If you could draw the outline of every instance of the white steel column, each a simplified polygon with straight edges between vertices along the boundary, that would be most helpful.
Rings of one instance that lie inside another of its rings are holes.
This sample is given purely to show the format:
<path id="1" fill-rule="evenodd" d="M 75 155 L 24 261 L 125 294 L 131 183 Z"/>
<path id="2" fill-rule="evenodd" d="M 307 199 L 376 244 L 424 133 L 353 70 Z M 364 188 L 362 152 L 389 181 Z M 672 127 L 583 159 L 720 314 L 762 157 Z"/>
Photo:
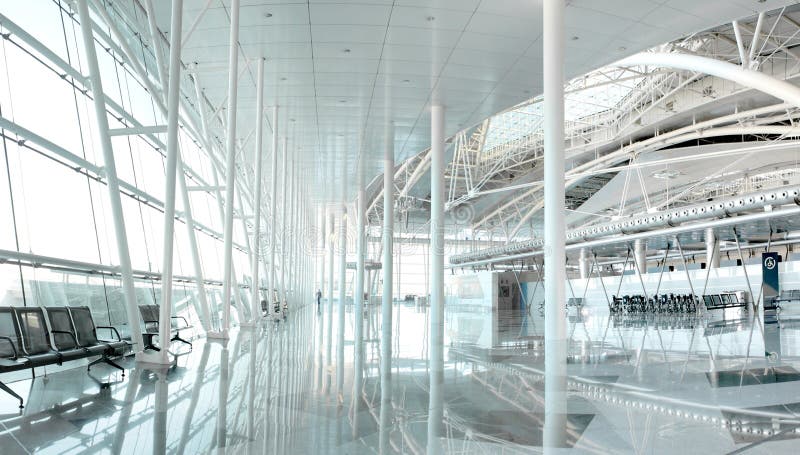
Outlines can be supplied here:
<path id="1" fill-rule="evenodd" d="M 254 167 L 255 172 L 253 214 L 254 229 L 253 233 L 251 270 L 252 282 L 251 310 L 253 323 L 257 322 L 261 313 L 260 302 L 259 260 L 261 251 L 260 243 L 262 189 L 263 145 L 264 84 L 264 57 L 258 60 L 257 81 L 256 148 Z"/>
<path id="2" fill-rule="evenodd" d="M 281 195 L 282 199 L 281 208 L 281 261 L 280 259 L 281 267 L 280 292 L 278 302 L 280 306 L 286 299 L 286 282 L 287 256 L 286 238 L 287 220 L 286 206 L 287 204 L 287 182 L 288 160 L 288 139 L 284 136 L 282 149 L 283 151 L 282 156 L 283 160 L 282 165 L 283 170 L 281 180 Z"/>
<path id="3" fill-rule="evenodd" d="M 178 133 L 181 62 L 180 38 L 182 31 L 182 0 L 174 0 L 172 4 L 171 21 L 170 59 L 168 77 L 167 104 L 167 135 L 166 168 L 165 173 L 166 181 L 164 211 L 164 230 L 163 257 L 160 310 L 159 319 L 159 342 L 160 350 L 157 354 L 143 353 L 143 359 L 149 363 L 170 364 L 169 349 L 172 309 L 172 289 L 176 179 L 179 150 Z"/>
<path id="4" fill-rule="evenodd" d="M 347 172 L 346 160 L 343 160 L 342 185 L 342 192 L 341 213 L 339 229 L 339 288 L 338 311 L 337 334 L 337 391 L 339 402 L 342 403 L 343 399 L 344 371 L 344 342 L 346 283 L 346 279 L 347 221 L 347 207 L 345 203 L 346 192 Z"/>
<path id="5" fill-rule="evenodd" d="M 318 206 L 317 215 L 317 228 L 319 229 L 318 248 L 317 254 L 315 258 L 317 260 L 318 284 L 316 291 L 322 292 L 322 290 L 325 286 L 325 241 L 327 233 L 326 231 L 327 225 L 325 221 L 325 217 L 324 208 Z"/>
<path id="6" fill-rule="evenodd" d="M 442 452 L 439 439 L 442 435 L 443 403 L 443 345 L 444 323 L 444 175 L 444 154 L 445 148 L 444 125 L 444 106 L 434 104 L 431 108 L 431 197 L 430 230 L 430 303 L 429 358 L 430 384 L 428 422 L 428 436 L 427 443 L 428 453 L 436 454 Z"/>
<path id="7" fill-rule="evenodd" d="M 208 298 L 206 293 L 203 270 L 197 241 L 195 228 L 189 195 L 185 179 L 184 167 L 180 155 L 178 157 L 178 169 L 177 180 L 181 194 L 184 208 L 184 215 L 190 247 L 192 261 L 195 274 L 195 278 L 203 323 L 205 324 L 204 329 L 207 332 L 211 330 L 212 324 L 209 307 Z"/>
<path id="8" fill-rule="evenodd" d="M 566 429 L 566 342 L 565 293 L 566 275 L 565 252 L 565 185 L 564 136 L 564 54 L 565 0 L 545 0 L 543 6 L 544 150 L 544 182 L 545 280 L 545 425 L 542 445 L 546 449 L 564 446 Z"/>
<path id="9" fill-rule="evenodd" d="M 711 269 L 719 268 L 720 264 L 720 247 L 713 228 L 707 228 L 705 231 L 706 259 L 707 267 Z"/>
<path id="10" fill-rule="evenodd" d="M 380 417 L 381 429 L 379 440 L 380 453 L 384 454 L 389 452 L 389 435 L 388 426 L 391 419 L 391 389 L 392 325 L 393 295 L 393 253 L 394 197 L 394 125 L 390 122 L 387 126 L 384 148 L 383 236 L 383 256 L 382 263 L 383 283 L 381 312 L 380 367 L 381 399 Z"/>
<path id="11" fill-rule="evenodd" d="M 634 242 L 634 259 L 637 267 L 640 273 L 644 274 L 647 270 L 646 263 L 646 241 L 643 239 L 636 239 Z"/>
<path id="12" fill-rule="evenodd" d="M 143 346 L 138 310 L 132 273 L 132 268 L 118 180 L 112 144 L 109 134 L 109 128 L 106 110 L 105 99 L 92 30 L 92 24 L 86 0 L 78 0 L 78 9 L 82 38 L 84 45 L 88 67 L 99 137 L 103 155 L 105 173 L 120 264 L 121 278 L 131 339 L 135 352 L 140 352 Z"/>
<path id="13" fill-rule="evenodd" d="M 274 292 L 276 284 L 276 264 L 275 260 L 276 254 L 277 232 L 278 221 L 277 212 L 277 167 L 278 145 L 278 130 L 279 108 L 277 103 L 273 108 L 272 143 L 271 171 L 270 214 L 271 218 L 270 233 L 271 238 L 270 245 L 269 275 L 268 286 L 267 309 L 267 316 L 271 315 L 274 304 Z"/>
<path id="14" fill-rule="evenodd" d="M 366 244 L 365 231 L 366 194 L 364 180 L 364 155 L 360 152 L 357 164 L 356 178 L 357 186 L 356 217 L 356 273 L 354 283 L 354 359 L 355 364 L 354 373 L 354 387 L 356 414 L 360 408 L 360 396 L 362 388 L 363 376 L 363 316 L 365 265 Z"/>
<path id="15" fill-rule="evenodd" d="M 223 257 L 224 261 L 223 274 L 223 319 L 220 333 L 211 335 L 215 338 L 229 339 L 228 332 L 230 325 L 232 273 L 232 258 L 233 218 L 235 189 L 236 123 L 238 77 L 238 43 L 240 0 L 231 0 L 230 14 L 231 18 L 229 45 L 229 66 L 227 120 L 227 145 L 225 209 L 224 232 L 224 250 Z"/>
<path id="16" fill-rule="evenodd" d="M 332 366 L 333 328 L 333 318 L 334 274 L 334 243 L 335 221 L 334 212 L 332 208 L 327 208 L 327 218 L 326 222 L 327 228 L 327 236 L 326 241 L 328 249 L 327 257 L 328 261 L 327 272 L 328 270 L 327 321 L 327 325 L 328 329 L 326 347 L 326 365 L 329 370 Z"/>

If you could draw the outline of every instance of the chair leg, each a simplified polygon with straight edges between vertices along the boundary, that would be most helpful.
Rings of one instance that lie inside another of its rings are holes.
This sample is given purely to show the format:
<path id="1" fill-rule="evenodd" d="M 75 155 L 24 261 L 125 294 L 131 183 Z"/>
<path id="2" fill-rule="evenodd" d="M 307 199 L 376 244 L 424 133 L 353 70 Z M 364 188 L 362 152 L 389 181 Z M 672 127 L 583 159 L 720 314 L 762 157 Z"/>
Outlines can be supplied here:
<path id="1" fill-rule="evenodd" d="M 0 382 L 0 389 L 1 389 L 7 393 L 18 399 L 20 403 L 19 408 L 22 409 L 24 408 L 24 403 L 22 398 L 16 393 L 6 385 L 2 382 Z"/>
<path id="2" fill-rule="evenodd" d="M 177 333 L 172 337 L 170 341 L 178 341 L 188 345 L 191 347 L 192 347 L 192 343 L 186 340 L 181 337 L 180 336 L 179 332 L 175 332 Z"/>
<path id="3" fill-rule="evenodd" d="M 107 364 L 122 371 L 122 376 L 126 375 L 125 374 L 125 369 L 110 358 L 106 356 L 104 356 L 100 359 L 103 361 Z"/>
<path id="4" fill-rule="evenodd" d="M 102 362 L 104 362 L 104 356 L 101 356 L 101 357 L 89 363 L 87 367 L 87 371 L 91 371 L 90 370 L 92 366 Z"/>

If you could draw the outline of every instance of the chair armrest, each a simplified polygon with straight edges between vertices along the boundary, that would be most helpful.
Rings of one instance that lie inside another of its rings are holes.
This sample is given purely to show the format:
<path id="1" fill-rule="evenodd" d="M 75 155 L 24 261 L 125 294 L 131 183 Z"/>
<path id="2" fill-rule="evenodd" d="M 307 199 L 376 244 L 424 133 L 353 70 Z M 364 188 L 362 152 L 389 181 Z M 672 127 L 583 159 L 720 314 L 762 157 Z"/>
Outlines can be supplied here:
<path id="1" fill-rule="evenodd" d="M 115 327 L 111 326 L 96 326 L 96 329 L 104 329 L 109 330 L 115 334 L 117 338 L 116 342 L 117 341 L 122 341 L 120 335 L 118 331 Z"/>
<path id="2" fill-rule="evenodd" d="M 0 336 L 0 339 L 7 341 L 11 346 L 14 353 L 14 359 L 15 361 L 18 357 L 18 353 L 14 344 L 13 340 L 9 337 L 4 336 Z"/>
<path id="3" fill-rule="evenodd" d="M 184 326 L 182 327 L 177 327 L 180 328 L 189 328 L 190 326 L 190 325 L 184 316 L 171 316 L 171 319 L 179 319 L 183 320 L 184 324 Z"/>
<path id="4" fill-rule="evenodd" d="M 55 330 L 51 330 L 52 335 L 53 334 L 65 334 L 70 336 L 74 342 L 76 348 L 81 347 L 74 333 L 67 331 Z"/>

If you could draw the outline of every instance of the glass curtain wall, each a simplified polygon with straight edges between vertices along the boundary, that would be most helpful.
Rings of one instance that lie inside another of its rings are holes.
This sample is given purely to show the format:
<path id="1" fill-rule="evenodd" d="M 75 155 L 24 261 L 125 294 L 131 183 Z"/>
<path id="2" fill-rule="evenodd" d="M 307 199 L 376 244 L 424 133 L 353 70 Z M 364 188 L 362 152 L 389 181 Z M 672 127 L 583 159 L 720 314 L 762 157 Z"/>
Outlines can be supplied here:
<path id="1" fill-rule="evenodd" d="M 0 305 L 40 306 L 88 305 L 98 322 L 122 325 L 127 321 L 119 276 L 113 270 L 119 263 L 105 179 L 102 174 L 103 160 L 92 103 L 92 93 L 76 75 L 88 75 L 77 14 L 62 0 L 30 0 L 0 3 L 0 120 L 0 218 L 0 249 L 4 260 L 0 267 Z M 164 153 L 165 133 L 149 137 L 142 135 L 114 136 L 112 140 L 118 174 L 122 188 L 122 202 L 139 304 L 160 302 L 158 275 L 161 271 L 163 243 Z M 100 26 L 95 31 L 100 69 L 109 106 L 108 115 L 110 129 L 131 127 L 133 118 L 139 125 L 162 125 L 167 122 L 142 83 L 125 63 L 118 46 L 108 38 L 112 34 Z M 198 246 L 206 280 L 222 282 L 222 226 L 218 201 L 212 192 L 192 191 L 190 197 L 197 230 Z M 178 314 L 189 317 L 198 328 L 196 289 L 193 280 L 180 277 L 194 277 L 186 226 L 181 218 L 175 226 L 174 300 Z M 214 182 L 214 171 L 207 153 L 182 128 L 180 135 L 181 156 L 188 169 L 187 186 Z M 234 263 L 240 284 L 249 269 L 244 235 L 240 226 L 235 231 Z M 37 266 L 37 261 L 19 260 L 17 252 L 81 262 L 80 266 Z M 212 284 L 208 289 L 213 314 L 220 312 L 220 288 Z M 139 40 L 128 43 L 148 61 L 153 59 L 150 49 Z M 178 196 L 176 210 L 183 213 L 182 200 Z M 21 28 L 26 34 L 13 33 L 13 26 Z M 131 1 L 128 10 L 136 14 L 137 8 Z M 40 52 L 40 45 L 52 52 Z M 66 72 L 64 63 L 75 71 Z"/>

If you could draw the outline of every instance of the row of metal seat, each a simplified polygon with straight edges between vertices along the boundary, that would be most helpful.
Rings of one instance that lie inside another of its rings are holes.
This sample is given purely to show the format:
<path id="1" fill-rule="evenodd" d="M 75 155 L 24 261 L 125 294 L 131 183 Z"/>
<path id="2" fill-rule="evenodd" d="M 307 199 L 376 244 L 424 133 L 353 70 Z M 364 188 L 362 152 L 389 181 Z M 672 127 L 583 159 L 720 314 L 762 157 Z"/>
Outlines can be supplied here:
<path id="1" fill-rule="evenodd" d="M 707 310 L 722 309 L 740 307 L 746 306 L 746 302 L 740 302 L 736 294 L 734 293 L 723 293 L 719 294 L 703 295 L 703 301 Z"/>
<path id="2" fill-rule="evenodd" d="M 14 372 L 30 368 L 35 376 L 33 368 L 56 364 L 60 366 L 63 362 L 96 356 L 101 356 L 88 364 L 87 372 L 95 364 L 103 362 L 124 372 L 124 368 L 113 361 L 112 357 L 123 355 L 131 344 L 123 340 L 116 328 L 109 326 L 96 326 L 89 307 L 81 307 L 0 307 L 0 373 Z M 0 388 L 19 400 L 21 409 L 24 404 L 23 399 L 1 381 Z M 97 329 L 107 330 L 117 338 L 114 340 L 99 339 Z"/>

